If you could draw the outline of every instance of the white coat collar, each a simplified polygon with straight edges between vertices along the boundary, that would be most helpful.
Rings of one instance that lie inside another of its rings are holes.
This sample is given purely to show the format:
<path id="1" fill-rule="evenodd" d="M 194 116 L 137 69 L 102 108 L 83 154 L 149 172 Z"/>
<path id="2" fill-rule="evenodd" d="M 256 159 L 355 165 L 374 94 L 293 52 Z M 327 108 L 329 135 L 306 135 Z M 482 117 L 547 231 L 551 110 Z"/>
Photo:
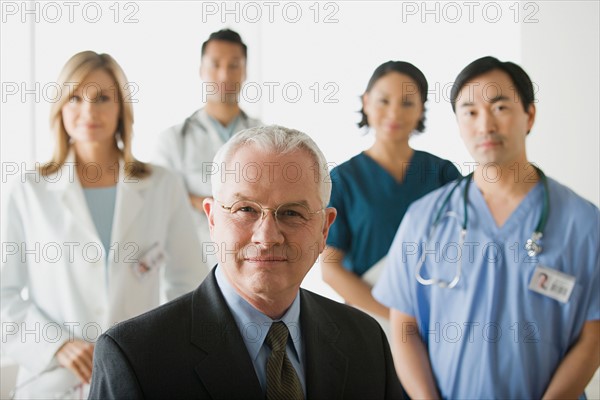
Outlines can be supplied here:
<path id="1" fill-rule="evenodd" d="M 75 157 L 73 149 L 71 150 L 62 168 L 55 173 L 46 177 L 47 186 L 49 190 L 63 192 L 61 197 L 66 210 L 71 213 L 75 221 L 99 242 L 99 237 L 91 216 L 75 166 Z M 151 178 L 142 179 L 133 177 L 126 177 L 124 168 L 125 164 L 123 159 L 119 160 L 119 177 L 116 190 L 115 210 L 111 235 L 111 243 L 123 241 L 129 229 L 136 219 L 144 203 L 145 190 L 151 183 Z"/>
<path id="2" fill-rule="evenodd" d="M 205 131 L 210 133 L 210 135 L 222 141 L 222 140 L 216 129 L 211 121 L 211 117 L 207 114 L 206 108 L 203 107 L 195 112 L 190 118 L 191 119 L 195 120 L 196 123 L 203 127 Z M 234 132 L 249 128 L 248 115 L 240 108 L 240 114 L 235 127 Z"/>
<path id="3" fill-rule="evenodd" d="M 57 171 L 44 178 L 44 181 L 48 183 L 48 189 L 54 191 L 66 191 L 73 188 L 72 183 L 81 188 L 81 184 L 78 177 L 76 167 L 74 150 L 71 149 L 68 154 L 62 167 Z M 117 190 L 122 186 L 134 190 L 140 190 L 144 188 L 150 183 L 150 179 L 143 179 L 125 176 L 125 163 L 122 157 L 119 161 L 119 179 L 117 185 Z"/>

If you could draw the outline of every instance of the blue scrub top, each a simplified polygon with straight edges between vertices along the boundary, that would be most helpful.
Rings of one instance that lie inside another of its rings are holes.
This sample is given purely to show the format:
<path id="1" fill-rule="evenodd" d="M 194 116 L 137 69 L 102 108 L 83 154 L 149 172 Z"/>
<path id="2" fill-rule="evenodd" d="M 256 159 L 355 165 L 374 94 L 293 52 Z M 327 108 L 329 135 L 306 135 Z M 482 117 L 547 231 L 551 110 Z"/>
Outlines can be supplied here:
<path id="1" fill-rule="evenodd" d="M 600 213 L 597 207 L 586 201 L 561 184 L 549 178 L 550 206 L 547 225 L 540 243 L 544 250 L 534 259 L 527 255 L 524 246 L 539 221 L 544 190 L 540 182 L 531 190 L 502 227 L 497 226 L 478 187 L 474 183 L 469 187 L 468 224 L 464 247 L 458 250 L 460 226 L 463 220 L 463 190 L 465 182 L 453 193 L 447 209 L 459 214 L 457 218 L 446 218 L 425 245 L 434 216 L 453 184 L 448 185 L 424 197 L 409 208 L 391 248 L 382 276 L 373 290 L 374 297 L 383 304 L 415 318 L 428 353 L 436 382 L 443 398 L 541 398 L 559 364 L 578 337 L 585 322 L 600 319 Z M 530 290 L 528 286 L 538 265 L 557 270 L 575 277 L 575 286 L 566 304 Z M 418 261 L 423 254 L 427 255 L 420 276 L 451 280 L 462 261 L 462 276 L 456 287 L 452 289 L 420 285 L 415 278 Z"/>
<path id="2" fill-rule="evenodd" d="M 361 276 L 377 262 L 386 255 L 402 219 L 409 205 L 426 194 L 461 176 L 452 162 L 422 151 L 415 151 L 411 160 L 406 166 L 406 172 L 403 182 L 399 182 L 374 160 L 363 152 L 333 169 L 331 173 L 332 185 L 332 192 L 329 206 L 337 209 L 337 217 L 330 229 L 327 244 L 345 252 L 343 263 L 345 268 Z"/>
<path id="3" fill-rule="evenodd" d="M 226 142 L 232 137 L 234 133 L 236 133 L 234 129 L 237 127 L 239 119 L 240 119 L 240 115 L 238 115 L 226 126 L 224 126 L 217 120 L 210 116 L 207 116 L 215 128 L 217 132 L 223 141 Z"/>

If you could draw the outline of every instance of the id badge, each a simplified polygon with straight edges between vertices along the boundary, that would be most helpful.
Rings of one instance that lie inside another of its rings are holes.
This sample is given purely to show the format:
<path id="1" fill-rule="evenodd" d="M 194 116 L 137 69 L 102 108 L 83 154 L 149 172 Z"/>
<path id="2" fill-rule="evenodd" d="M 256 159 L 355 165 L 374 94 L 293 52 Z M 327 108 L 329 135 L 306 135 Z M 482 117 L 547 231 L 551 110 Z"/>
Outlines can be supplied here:
<path id="1" fill-rule="evenodd" d="M 550 268 L 538 265 L 535 270 L 529 285 L 529 289 L 563 303 L 567 303 L 573 290 L 575 283 L 575 277 Z"/>
<path id="2" fill-rule="evenodd" d="M 165 254 L 162 248 L 158 242 L 155 242 L 148 250 L 141 255 L 137 263 L 132 266 L 134 274 L 140 279 L 143 279 L 149 273 L 153 270 L 161 267 L 165 262 Z"/>

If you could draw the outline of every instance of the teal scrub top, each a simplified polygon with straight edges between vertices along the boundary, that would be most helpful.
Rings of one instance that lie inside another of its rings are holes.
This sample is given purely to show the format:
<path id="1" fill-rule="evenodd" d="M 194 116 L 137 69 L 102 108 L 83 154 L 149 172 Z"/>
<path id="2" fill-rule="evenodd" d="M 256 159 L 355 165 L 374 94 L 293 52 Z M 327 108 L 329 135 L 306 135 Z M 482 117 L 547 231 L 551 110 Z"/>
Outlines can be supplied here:
<path id="1" fill-rule="evenodd" d="M 453 163 L 423 151 L 415 151 L 407 166 L 403 182 L 399 182 L 374 160 L 363 152 L 331 170 L 332 192 L 329 206 L 337 209 L 337 217 L 330 229 L 327 244 L 344 252 L 345 256 L 343 263 L 344 267 L 360 276 L 387 254 L 396 232 L 404 215 L 410 204 L 428 193 L 461 176 L 458 170 Z"/>

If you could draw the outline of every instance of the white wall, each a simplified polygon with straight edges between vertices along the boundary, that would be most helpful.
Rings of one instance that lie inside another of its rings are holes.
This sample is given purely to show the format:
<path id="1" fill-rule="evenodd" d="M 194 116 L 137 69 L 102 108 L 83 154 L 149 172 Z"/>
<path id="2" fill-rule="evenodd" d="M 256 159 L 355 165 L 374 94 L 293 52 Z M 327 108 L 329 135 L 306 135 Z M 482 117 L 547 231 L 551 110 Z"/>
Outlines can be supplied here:
<path id="1" fill-rule="evenodd" d="M 247 97 L 255 97 L 258 86 L 263 94 L 254 103 L 244 102 L 248 112 L 266 121 L 296 127 L 310 133 L 322 147 L 331 162 L 340 163 L 369 145 L 372 136 L 363 136 L 357 128 L 359 97 L 376 65 L 393 58 L 411 61 L 424 71 L 430 83 L 426 133 L 413 139 L 413 145 L 463 164 L 471 160 L 461 142 L 447 97 L 452 80 L 464 65 L 478 57 L 489 54 L 521 63 L 539 86 L 538 119 L 530 139 L 529 156 L 554 176 L 594 203 L 600 204 L 598 162 L 598 2 L 537 2 L 320 2 L 274 3 L 271 23 L 268 6 L 260 3 L 185 2 L 139 1 L 118 3 L 119 15 L 113 2 L 76 3 L 70 23 L 68 7 L 62 3 L 3 2 L 2 47 L 2 161 L 44 161 L 52 153 L 48 123 L 50 88 L 67 57 L 86 48 L 111 53 L 123 66 L 130 80 L 140 89 L 135 95 L 135 151 L 139 158 L 149 160 L 157 132 L 182 120 L 201 104 L 202 94 L 198 71 L 200 45 L 209 33 L 226 25 L 240 32 L 249 46 Z M 26 89 L 39 87 L 37 103 L 33 94 L 20 91 L 23 81 Z M 33 14 L 23 14 L 23 4 L 32 11 L 38 3 L 39 22 Z M 291 23 L 297 7 L 303 12 L 299 22 Z M 91 23 L 97 6 L 101 12 L 99 22 Z M 294 103 L 295 87 L 301 87 L 302 95 Z M 275 85 L 273 100 L 269 100 L 269 85 Z M 254 24 L 257 6 L 263 16 Z M 17 84 L 20 90 L 15 94 L 8 92 Z M 128 14 L 136 23 L 124 23 Z M 324 23 L 327 16 L 338 22 Z M 282 89 L 288 85 L 288 98 Z M 55 20 L 59 9 L 62 18 Z"/>
<path id="2" fill-rule="evenodd" d="M 599 164 L 600 132 L 599 104 L 600 74 L 600 27 L 599 23 L 600 1 L 576 1 L 572 2 L 546 2 L 540 9 L 538 23 L 522 25 L 522 59 L 538 88 L 537 121 L 528 144 L 529 157 L 540 164 L 549 175 L 573 188 L 579 194 L 598 205 L 600 194 Z"/>
<path id="3" fill-rule="evenodd" d="M 472 160 L 462 145 L 447 97 L 451 83 L 461 68 L 476 58 L 489 54 L 521 64 L 538 85 L 538 118 L 529 140 L 529 157 L 557 179 L 597 205 L 599 204 L 599 38 L 599 2 L 538 1 L 534 2 L 363 2 L 273 2 L 272 20 L 264 3 L 218 2 L 165 1 L 105 2 L 75 2 L 71 21 L 68 6 L 62 2 L 39 3 L 3 1 L 2 5 L 1 58 L 2 103 L 0 128 L 3 190 L 10 162 L 45 161 L 52 153 L 48 122 L 50 92 L 38 91 L 39 100 L 21 91 L 21 86 L 44 89 L 55 80 L 63 64 L 73 53 L 87 49 L 113 54 L 139 89 L 135 96 L 135 153 L 143 160 L 149 159 L 157 132 L 182 120 L 202 104 L 201 83 L 198 76 L 200 46 L 209 33 L 227 25 L 241 33 L 249 48 L 248 87 L 262 87 L 262 95 L 256 102 L 243 101 L 245 110 L 265 121 L 298 128 L 314 136 L 331 162 L 340 163 L 368 146 L 373 139 L 357 130 L 359 99 L 375 66 L 390 59 L 411 61 L 423 70 L 431 86 L 426 133 L 413 139 L 413 145 L 461 164 Z M 317 266 L 307 278 L 306 286 L 335 297 L 321 282 Z M 293 87 L 301 87 L 302 95 L 294 103 L 281 89 L 287 84 L 289 96 L 294 97 Z M 269 101 L 268 85 L 276 85 L 273 101 Z M 303 15 L 298 22 L 293 22 L 298 7 Z M 98 22 L 92 23 L 98 8 L 101 14 Z M 40 15 L 24 14 L 25 7 Z M 263 14 L 256 22 L 257 5 Z M 223 15 L 224 7 L 235 12 Z M 20 91 L 11 95 L 15 83 Z M 135 21 L 125 22 L 127 16 Z"/>

